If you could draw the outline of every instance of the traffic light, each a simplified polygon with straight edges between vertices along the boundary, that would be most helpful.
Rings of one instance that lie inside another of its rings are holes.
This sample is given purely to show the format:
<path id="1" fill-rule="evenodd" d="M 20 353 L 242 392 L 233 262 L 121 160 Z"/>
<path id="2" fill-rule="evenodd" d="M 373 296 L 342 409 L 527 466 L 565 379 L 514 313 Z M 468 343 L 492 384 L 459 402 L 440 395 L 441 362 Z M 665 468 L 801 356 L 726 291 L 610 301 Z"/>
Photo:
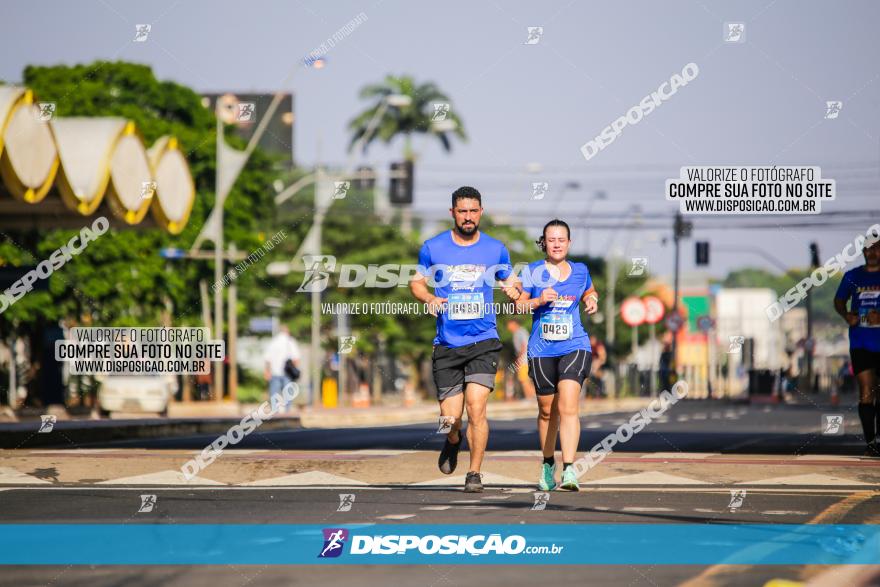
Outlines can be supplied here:
<path id="1" fill-rule="evenodd" d="M 814 242 L 809 244 L 811 263 L 811 267 L 818 267 L 820 266 L 818 246 L 817 243 Z"/>
<path id="2" fill-rule="evenodd" d="M 375 183 L 375 172 L 370 166 L 361 166 L 355 171 L 354 182 L 355 189 L 362 191 L 370 191 L 374 189 Z"/>
<path id="3" fill-rule="evenodd" d="M 412 161 L 405 161 L 403 162 L 393 162 L 390 167 L 391 177 L 389 191 L 389 199 L 391 204 L 413 204 L 414 170 Z"/>
<path id="4" fill-rule="evenodd" d="M 709 265 L 709 242 L 705 241 L 696 241 L 696 265 L 700 266 L 704 266 Z"/>

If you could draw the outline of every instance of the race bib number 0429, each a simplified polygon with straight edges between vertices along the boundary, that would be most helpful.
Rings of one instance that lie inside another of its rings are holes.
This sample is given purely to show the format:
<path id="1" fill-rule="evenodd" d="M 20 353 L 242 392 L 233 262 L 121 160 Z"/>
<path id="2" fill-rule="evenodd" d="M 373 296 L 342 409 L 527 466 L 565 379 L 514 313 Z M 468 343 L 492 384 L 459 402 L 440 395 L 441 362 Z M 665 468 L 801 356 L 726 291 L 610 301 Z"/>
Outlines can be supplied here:
<path id="1" fill-rule="evenodd" d="M 544 340 L 556 341 L 567 340 L 571 338 L 572 334 L 573 326 L 572 316 L 567 314 L 546 314 L 540 320 L 541 336 Z"/>

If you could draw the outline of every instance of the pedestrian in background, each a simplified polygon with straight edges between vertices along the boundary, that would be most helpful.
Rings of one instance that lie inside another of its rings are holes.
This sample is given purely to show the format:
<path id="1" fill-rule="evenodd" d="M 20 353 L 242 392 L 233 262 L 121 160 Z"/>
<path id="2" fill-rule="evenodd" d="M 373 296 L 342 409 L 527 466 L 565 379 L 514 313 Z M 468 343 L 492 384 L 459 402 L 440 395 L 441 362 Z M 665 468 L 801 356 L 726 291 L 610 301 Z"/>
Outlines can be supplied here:
<path id="1" fill-rule="evenodd" d="M 285 387 L 299 377 L 299 367 L 301 355 L 298 345 L 291 335 L 286 325 L 281 325 L 277 334 L 272 337 L 264 355 L 265 367 L 264 376 L 269 385 L 269 394 L 270 402 L 275 395 L 285 398 L 282 391 Z M 289 405 L 285 405 L 285 411 L 289 410 Z"/>

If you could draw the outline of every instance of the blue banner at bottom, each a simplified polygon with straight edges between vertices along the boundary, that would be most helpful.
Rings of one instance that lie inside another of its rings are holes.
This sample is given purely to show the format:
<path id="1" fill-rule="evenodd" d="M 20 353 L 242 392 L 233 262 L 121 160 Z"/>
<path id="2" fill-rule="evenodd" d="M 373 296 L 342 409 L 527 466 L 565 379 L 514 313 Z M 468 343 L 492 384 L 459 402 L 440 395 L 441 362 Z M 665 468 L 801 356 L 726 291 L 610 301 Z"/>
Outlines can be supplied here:
<path id="1" fill-rule="evenodd" d="M 757 565 L 846 564 L 880 564 L 880 525 L 804 525 L 766 524 L 693 525 L 677 524 L 431 525 L 239 525 L 201 524 L 1 524 L 0 529 L 0 564 L 49 565 L 198 565 L 409 564 L 676 565 L 739 564 Z"/>

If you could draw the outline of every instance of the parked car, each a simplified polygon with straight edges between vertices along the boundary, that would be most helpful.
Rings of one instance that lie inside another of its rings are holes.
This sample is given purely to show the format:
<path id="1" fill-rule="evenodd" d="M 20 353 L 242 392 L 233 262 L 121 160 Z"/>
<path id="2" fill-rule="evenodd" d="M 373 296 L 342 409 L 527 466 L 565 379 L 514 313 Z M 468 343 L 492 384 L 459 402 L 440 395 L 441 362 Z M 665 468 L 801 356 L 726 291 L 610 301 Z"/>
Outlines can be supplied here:
<path id="1" fill-rule="evenodd" d="M 163 416 L 167 415 L 168 405 L 172 397 L 176 394 L 178 387 L 177 376 L 165 374 L 148 374 L 146 375 L 106 375 L 98 379 L 101 385 L 98 394 L 98 403 L 102 415 L 108 415 L 112 412 L 143 413 L 157 413 Z"/>

